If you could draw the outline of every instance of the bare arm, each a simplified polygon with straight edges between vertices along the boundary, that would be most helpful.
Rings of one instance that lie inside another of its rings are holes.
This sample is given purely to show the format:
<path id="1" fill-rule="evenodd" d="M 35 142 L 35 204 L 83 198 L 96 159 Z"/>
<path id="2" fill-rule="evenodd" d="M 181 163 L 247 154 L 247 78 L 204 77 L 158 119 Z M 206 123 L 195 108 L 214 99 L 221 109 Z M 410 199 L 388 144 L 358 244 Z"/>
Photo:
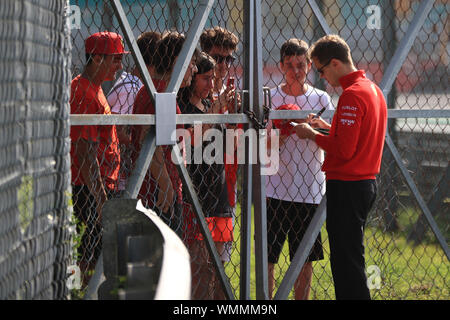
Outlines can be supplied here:
<path id="1" fill-rule="evenodd" d="M 77 142 L 76 155 L 80 165 L 80 172 L 83 180 L 90 192 L 94 197 L 96 202 L 97 222 L 101 222 L 101 214 L 102 208 L 107 199 L 107 194 L 104 186 L 104 182 L 101 176 L 99 163 L 97 157 L 97 153 L 98 143 L 89 142 L 84 139 L 79 139 Z"/>
<path id="2" fill-rule="evenodd" d="M 156 150 L 150 165 L 150 171 L 152 176 L 156 181 L 159 188 L 158 197 L 156 204 L 157 207 L 161 208 L 164 213 L 168 212 L 173 202 L 174 196 L 174 192 L 172 184 L 166 167 L 164 161 L 164 153 L 162 147 L 158 146 Z"/>

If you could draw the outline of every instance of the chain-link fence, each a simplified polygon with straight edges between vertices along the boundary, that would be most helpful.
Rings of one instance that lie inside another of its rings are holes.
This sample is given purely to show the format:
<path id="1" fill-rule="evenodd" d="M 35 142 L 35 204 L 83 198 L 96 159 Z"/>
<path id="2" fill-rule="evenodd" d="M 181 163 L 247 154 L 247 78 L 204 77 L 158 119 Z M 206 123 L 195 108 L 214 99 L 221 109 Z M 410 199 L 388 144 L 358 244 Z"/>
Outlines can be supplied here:
<path id="1" fill-rule="evenodd" d="M 70 199 L 69 112 L 68 107 L 70 75 L 70 57 L 69 36 L 65 15 L 66 3 L 62 1 L 8 1 L 0 2 L 1 56 L 0 119 L 0 299 L 63 299 L 68 297 L 67 276 L 66 271 L 72 263 L 70 257 L 72 250 L 70 229 Z"/>
<path id="2" fill-rule="evenodd" d="M 441 246 L 448 238 L 448 114 L 448 21 L 448 3 L 437 1 L 428 5 L 418 1 L 383 2 L 375 5 L 368 1 L 261 1 L 261 16 L 256 18 L 261 24 L 263 72 L 263 86 L 268 87 L 265 97 L 270 103 L 272 118 L 277 118 L 275 110 L 283 105 L 294 104 L 302 106 L 301 110 L 335 109 L 340 92 L 323 82 L 313 69 L 308 72 L 306 81 L 310 92 L 297 97 L 283 93 L 282 85 L 287 77 L 280 51 L 283 43 L 292 38 L 301 39 L 310 44 L 326 33 L 338 33 L 349 43 L 357 68 L 366 70 L 368 77 L 379 83 L 387 98 L 389 109 L 411 111 L 389 114 L 390 143 L 385 148 L 381 173 L 378 177 L 379 190 L 377 200 L 369 216 L 365 234 L 367 273 L 372 296 L 376 299 L 448 299 L 448 259 Z M 269 292 L 275 296 L 308 223 L 324 195 L 324 177 L 320 169 L 324 154 L 317 146 L 295 139 L 292 135 L 280 146 L 280 169 L 276 175 L 266 177 Z M 254 297 L 255 274 L 244 278 L 245 244 L 240 243 L 253 236 L 245 234 L 242 217 L 246 199 L 246 176 L 242 166 L 217 166 L 194 162 L 195 146 L 189 150 L 187 168 L 217 249 L 224 262 L 225 271 L 235 297 L 242 297 L 243 281 L 250 281 L 252 290 L 248 297 Z M 241 1 L 214 1 L 204 28 L 223 27 L 235 34 L 237 45 L 230 45 L 209 34 L 216 43 L 197 45 L 215 59 L 216 66 L 207 68 L 208 58 L 196 55 L 198 73 L 193 79 L 194 84 L 207 76 L 213 77 L 209 71 L 215 69 L 216 79 L 209 89 L 219 94 L 200 98 L 201 103 L 194 105 L 189 97 L 195 87 L 181 89 L 187 100 L 179 93 L 178 104 L 182 113 L 205 114 L 224 101 L 217 98 L 227 86 L 225 80 L 231 77 L 236 79 L 235 87 L 241 92 L 242 108 L 247 111 L 242 90 L 248 89 L 245 81 L 246 55 L 251 48 L 244 43 L 247 24 L 245 12 L 249 7 Z M 219 298 L 224 296 L 213 265 L 186 193 L 187 186 L 182 184 L 176 168 L 170 161 L 170 147 L 155 152 L 155 157 L 159 157 L 159 167 L 153 168 L 157 175 L 147 174 L 139 195 L 150 208 L 167 200 L 168 192 L 160 199 L 162 187 L 157 184 L 165 170 L 184 194 L 170 194 L 171 199 L 178 198 L 178 204 L 169 206 L 168 212 L 182 219 L 166 219 L 178 232 L 190 249 L 193 274 L 193 299 Z M 174 30 L 186 33 L 195 15 L 198 1 L 121 1 L 125 14 L 136 38 L 144 32 Z M 81 12 L 80 29 L 72 29 L 73 51 L 73 77 L 80 73 L 84 64 L 84 39 L 95 31 L 108 30 L 124 34 L 109 3 L 70 1 Z M 312 277 L 309 297 L 315 299 L 334 299 L 333 283 L 330 270 L 328 238 L 324 227 L 309 260 L 304 266 L 305 277 Z M 133 76 L 122 75 L 115 84 L 106 83 L 102 86 L 113 111 L 124 103 L 130 111 L 140 85 L 132 56 L 124 56 L 123 69 Z M 122 184 L 126 181 L 141 146 L 137 141 L 145 127 L 129 128 L 117 126 L 131 137 L 132 144 L 120 146 Z M 140 102 L 134 103 L 135 113 L 155 113 L 146 110 L 151 106 L 151 98 L 143 92 Z M 189 123 L 190 134 L 201 133 L 212 126 Z M 430 231 L 425 213 L 431 213 L 437 226 L 438 236 Z M 224 132 L 226 120 L 215 120 L 215 129 Z M 164 90 L 166 84 L 156 81 L 156 90 Z M 123 97 L 121 101 L 115 90 L 122 91 Z M 293 289 L 289 298 L 296 296 Z"/>
<path id="3" fill-rule="evenodd" d="M 389 132 L 400 155 L 396 162 L 389 147 L 385 147 L 381 172 L 378 178 L 379 190 L 377 201 L 369 216 L 365 236 L 367 273 L 373 299 L 448 299 L 448 259 L 429 227 L 415 194 L 420 193 L 432 213 L 443 236 L 443 244 L 448 242 L 448 151 L 448 119 L 445 112 L 427 113 L 415 117 L 406 112 L 398 116 L 392 115 L 389 120 Z M 324 27 L 328 28 L 329 32 L 339 34 L 348 42 L 358 69 L 365 69 L 368 76 L 378 83 L 383 81 L 393 60 L 396 50 L 408 33 L 423 6 L 423 2 L 415 1 L 385 2 L 374 4 L 368 1 L 309 1 L 303 5 L 292 0 L 273 3 L 263 2 L 263 17 L 262 21 L 264 69 L 264 84 L 269 87 L 276 87 L 283 82 L 283 71 L 279 67 L 281 45 L 290 38 L 299 38 L 311 43 L 324 34 Z M 386 90 L 389 109 L 411 110 L 448 110 L 448 56 L 449 8 L 447 3 L 436 1 L 423 18 L 423 24 L 419 25 L 410 51 L 405 52 L 405 61 L 400 66 L 391 90 Z M 268 189 L 276 199 L 302 199 L 309 203 L 314 203 L 311 198 L 320 193 L 312 191 L 309 175 L 315 175 L 315 183 L 320 183 L 320 173 L 311 169 L 311 158 L 303 151 L 309 149 L 290 140 L 291 146 L 285 157 L 286 168 L 280 172 L 286 177 L 270 177 L 269 181 L 274 180 Z M 320 299 L 334 298 L 332 280 L 327 257 L 329 253 L 326 230 L 322 228 L 322 240 L 325 259 L 313 262 L 313 273 L 310 297 Z M 341 92 L 323 82 L 312 70 L 308 75 L 309 84 L 330 93 L 334 107 Z M 275 286 L 280 284 L 289 263 L 289 249 L 285 246 L 275 267 Z M 277 236 L 293 232 L 286 224 L 293 220 L 289 214 L 274 225 L 278 230 Z M 279 99 L 272 107 L 296 102 L 278 89 L 273 99 Z M 400 173 L 399 166 L 400 161 L 411 176 L 411 181 Z M 268 202 L 268 214 L 284 204 Z M 301 159 L 296 172 L 290 168 L 295 159 Z M 297 181 L 295 191 L 289 193 L 292 180 Z M 273 240 L 275 247 L 283 245 L 268 237 L 268 247 Z M 307 186 L 309 194 L 302 195 L 302 185 Z M 313 10 L 320 10 L 322 17 L 315 15 Z M 273 228 L 268 216 L 268 229 Z M 298 98 L 299 105 L 306 104 Z M 283 158 L 280 148 L 280 163 Z M 312 159 L 320 161 L 319 156 Z"/>
<path id="4" fill-rule="evenodd" d="M 226 149 L 227 141 L 215 148 L 217 140 L 228 129 L 244 128 L 243 134 L 236 134 L 238 141 L 247 141 L 248 130 L 257 126 L 258 110 L 264 102 L 271 109 L 272 126 L 283 115 L 274 109 L 284 105 L 301 105 L 295 119 L 304 118 L 311 110 L 330 109 L 323 116 L 329 119 L 341 93 L 321 80 L 313 69 L 308 72 L 306 82 L 310 91 L 299 96 L 284 94 L 281 86 L 286 80 L 286 69 L 280 51 L 283 44 L 291 38 L 301 39 L 310 44 L 326 33 L 338 33 L 349 43 L 357 68 L 364 69 L 386 94 L 389 111 L 388 134 L 380 173 L 377 179 L 379 191 L 365 230 L 366 263 L 369 288 L 373 299 L 448 299 L 449 264 L 448 259 L 448 89 L 448 3 L 440 1 L 403 1 L 374 4 L 368 1 L 343 0 L 339 1 L 120 1 L 135 38 L 141 36 L 138 45 L 153 82 L 147 83 L 144 69 L 137 68 L 132 55 L 125 54 L 122 59 L 108 61 L 108 54 L 121 52 L 120 45 L 114 47 L 115 52 L 98 52 L 100 35 L 92 42 L 90 56 L 86 55 L 85 39 L 95 33 L 106 30 L 128 37 L 119 20 L 114 2 L 70 0 L 69 17 L 72 45 L 72 79 L 82 74 L 71 86 L 71 114 L 154 114 L 162 97 L 153 94 L 152 90 L 163 92 L 168 88 L 178 92 L 177 101 L 181 114 L 194 114 L 194 118 L 184 118 L 183 140 L 178 138 L 176 149 L 184 145 L 186 168 L 173 164 L 170 146 L 154 146 L 154 128 L 124 117 L 90 123 L 90 118 L 75 118 L 71 128 L 72 192 L 78 235 L 75 239 L 78 264 L 83 274 L 81 297 L 101 253 L 100 205 L 109 197 L 125 197 L 133 184 L 145 205 L 152 208 L 179 234 L 191 253 L 192 299 L 245 298 L 265 297 L 265 280 L 273 297 L 293 299 L 298 294 L 283 282 L 291 274 L 290 263 L 297 246 L 303 248 L 302 233 L 308 234 L 307 221 L 320 206 L 324 190 L 324 175 L 319 171 L 324 155 L 315 145 L 298 141 L 291 135 L 280 144 L 280 169 L 276 175 L 267 176 L 263 187 L 256 173 L 252 181 L 248 146 L 245 164 L 231 165 L 207 160 L 239 156 L 239 149 Z M 307 278 L 293 285 L 312 299 L 334 299 L 334 288 L 330 268 L 328 235 L 323 227 L 310 259 L 303 266 L 302 275 Z M 231 32 L 221 37 L 213 37 L 222 30 L 212 31 L 196 38 L 190 29 L 194 25 L 203 30 L 219 26 Z M 154 158 L 142 168 L 142 187 L 135 180 L 144 152 Z M 198 48 L 210 55 L 184 50 L 192 39 L 199 39 Z M 150 31 L 160 33 L 159 45 L 152 49 L 151 34 L 142 34 Z M 182 71 L 192 75 L 173 83 L 173 76 Z M 202 138 L 206 130 L 214 137 L 200 140 L 200 144 L 190 144 L 197 137 Z M 58 199 L 64 200 L 65 180 L 61 180 Z M 9 297 L 19 286 L 5 285 L 1 289 L 10 288 L 4 296 Z M 63 139 L 62 128 L 47 139 Z M 198 19 L 200 10 L 209 10 L 206 20 Z M 166 30 L 176 30 L 187 35 L 182 37 L 173 32 L 167 35 Z M 255 98 L 266 87 L 264 101 Z M 235 95 L 227 82 L 234 77 Z M 263 201 L 267 210 L 267 221 L 261 211 Z M 121 69 L 120 77 L 113 79 L 110 75 Z M 207 118 L 207 113 L 230 113 Z M 11 267 L 1 267 L 0 272 L 11 272 Z M 314 218 L 310 225 L 322 227 Z M 99 100 L 99 107 L 87 102 Z M 38 126 L 48 131 L 54 126 Z M 55 238 L 55 243 L 66 248 L 63 243 Z M 125 50 L 130 50 L 129 42 L 125 41 Z M 187 61 L 183 66 L 176 59 Z M 41 136 L 31 131 L 33 138 Z M 34 249 L 23 248 L 31 254 Z"/>
<path id="5" fill-rule="evenodd" d="M 157 147 L 148 172 L 137 195 L 144 205 L 155 210 L 167 224 L 179 234 L 190 251 L 192 263 L 192 297 L 196 299 L 224 298 L 221 286 L 194 212 L 193 206 L 181 183 L 180 175 L 171 159 L 171 146 Z M 184 144 L 187 152 L 187 169 L 211 230 L 213 239 L 222 261 L 231 271 L 231 275 L 239 277 L 239 248 L 236 244 L 239 238 L 239 228 L 237 204 L 238 192 L 236 181 L 239 172 L 238 165 L 197 163 L 195 146 L 187 139 Z M 148 2 L 133 1 L 122 4 L 142 55 L 157 91 L 164 91 L 185 37 L 173 32 L 167 34 L 168 30 L 178 30 L 185 34 L 195 13 L 195 2 L 182 4 L 176 1 L 160 2 Z M 215 65 L 221 58 L 221 81 L 232 76 L 236 81 L 233 87 L 242 88 L 242 16 L 229 28 L 234 33 L 204 35 L 201 40 L 204 46 L 210 46 L 207 57 L 196 52 L 192 64 L 204 74 L 214 74 Z M 145 89 L 140 91 L 144 81 L 131 55 L 125 55 L 122 62 L 124 71 L 116 81 L 105 81 L 102 86 L 113 114 L 151 114 L 155 112 L 151 98 Z M 124 126 L 116 126 L 116 132 L 106 133 L 107 138 L 97 157 L 99 168 L 110 165 L 111 161 L 105 161 L 104 156 L 116 141 L 112 136 L 118 136 L 118 150 L 120 165 L 116 184 L 110 186 L 111 197 L 120 197 L 126 194 L 126 188 L 144 144 L 147 126 Z M 82 72 L 86 62 L 84 40 L 90 35 L 101 30 L 110 30 L 123 35 L 112 7 L 106 3 L 88 4 L 72 1 L 73 11 L 79 10 L 81 17 L 80 29 L 72 29 L 73 51 L 73 78 Z M 78 196 L 84 193 L 89 195 L 89 190 L 82 191 L 78 185 L 73 187 L 75 215 L 79 217 L 79 231 L 83 234 L 79 251 L 84 277 L 83 285 L 87 285 L 100 253 L 92 255 L 94 248 L 100 248 L 100 230 L 94 230 L 98 216 L 94 210 L 87 211 L 86 206 L 94 209 L 96 205 L 95 199 Z M 222 83 L 214 82 L 217 87 L 216 94 L 202 97 L 204 111 L 194 107 L 190 100 L 195 87 L 182 83 L 178 98 L 178 106 L 183 113 L 205 113 L 209 110 L 215 113 L 226 112 L 223 101 L 232 97 L 230 93 L 222 94 Z M 224 2 L 213 5 L 217 8 L 208 17 L 207 28 L 218 25 L 224 14 L 230 15 L 228 5 Z M 192 142 L 199 129 L 201 137 L 208 129 L 220 130 L 225 134 L 226 124 L 200 127 L 191 123 Z M 82 95 L 79 99 L 73 95 L 72 113 L 92 113 L 84 111 L 76 111 L 84 97 L 85 88 L 79 91 Z M 77 185 L 87 184 L 79 178 L 83 173 L 71 171 Z M 216 40 L 221 41 L 220 48 L 226 47 L 226 52 L 215 52 Z M 91 149 L 82 149 L 76 156 L 87 155 Z M 73 150 L 77 150 L 79 144 L 72 138 Z M 91 188 L 96 188 L 99 183 L 93 182 Z M 235 9 L 242 12 L 242 4 Z M 78 161 L 87 163 L 94 159 Z M 80 126 L 80 131 L 89 130 Z M 233 149 L 230 156 L 236 156 Z M 238 22 L 241 27 L 234 27 Z M 201 147 L 208 148 L 207 144 Z"/>

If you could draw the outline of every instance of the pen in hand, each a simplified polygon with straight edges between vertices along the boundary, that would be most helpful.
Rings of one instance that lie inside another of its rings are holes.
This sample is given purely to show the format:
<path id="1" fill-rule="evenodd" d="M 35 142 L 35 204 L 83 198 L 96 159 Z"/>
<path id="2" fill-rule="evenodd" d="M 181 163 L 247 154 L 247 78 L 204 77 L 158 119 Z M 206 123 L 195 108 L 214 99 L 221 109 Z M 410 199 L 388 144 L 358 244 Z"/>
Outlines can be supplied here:
<path id="1" fill-rule="evenodd" d="M 329 129 L 315 128 L 315 130 L 323 134 L 328 135 L 329 133 Z M 313 116 L 313 119 L 319 118 L 324 111 L 326 111 L 326 107 L 323 107 L 318 113 Z M 290 125 L 294 127 L 298 125 L 300 125 L 299 124 L 291 120 Z"/>
<path id="2" fill-rule="evenodd" d="M 326 109 L 326 107 L 323 107 L 317 114 L 312 117 L 315 118 L 319 118 L 323 113 Z"/>
<path id="3" fill-rule="evenodd" d="M 313 118 L 318 118 L 322 115 L 325 110 L 326 112 L 326 107 L 323 107 L 318 113 L 313 116 Z M 298 125 L 299 125 L 299 124 L 293 121 L 292 121 L 288 123 L 290 123 L 290 125 L 292 125 L 294 127 Z"/>

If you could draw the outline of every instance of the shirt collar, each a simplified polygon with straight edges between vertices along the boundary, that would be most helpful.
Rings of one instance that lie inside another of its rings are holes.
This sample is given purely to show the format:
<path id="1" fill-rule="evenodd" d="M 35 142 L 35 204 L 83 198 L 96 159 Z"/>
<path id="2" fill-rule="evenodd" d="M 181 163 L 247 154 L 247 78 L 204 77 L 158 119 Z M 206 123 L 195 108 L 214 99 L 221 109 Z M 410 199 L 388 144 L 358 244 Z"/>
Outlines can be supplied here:
<path id="1" fill-rule="evenodd" d="M 339 78 L 339 83 L 340 81 L 341 86 L 344 90 L 348 87 L 354 83 L 358 80 L 366 78 L 365 71 L 363 70 L 357 70 Z"/>

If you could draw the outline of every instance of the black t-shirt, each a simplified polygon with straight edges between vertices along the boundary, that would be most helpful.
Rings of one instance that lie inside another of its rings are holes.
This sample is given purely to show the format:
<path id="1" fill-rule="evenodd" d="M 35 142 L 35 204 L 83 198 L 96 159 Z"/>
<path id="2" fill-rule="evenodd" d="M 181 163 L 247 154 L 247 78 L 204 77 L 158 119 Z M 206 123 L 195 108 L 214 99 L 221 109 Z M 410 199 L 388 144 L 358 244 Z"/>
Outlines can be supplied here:
<path id="1" fill-rule="evenodd" d="M 227 187 L 225 177 L 225 168 L 224 164 L 225 156 L 225 125 L 215 124 L 213 128 L 221 131 L 222 145 L 222 154 L 221 161 L 215 161 L 210 164 L 206 163 L 203 154 L 205 148 L 209 146 L 211 155 L 214 159 L 216 149 L 214 146 L 215 140 L 202 142 L 202 160 L 200 164 L 194 164 L 195 147 L 186 142 L 186 148 L 191 147 L 190 154 L 187 155 L 188 159 L 187 169 L 189 173 L 195 190 L 202 207 L 205 217 L 232 217 L 233 208 L 229 205 Z M 180 110 L 184 114 L 205 114 L 191 103 L 185 103 L 179 101 Z M 211 106 L 209 100 L 202 100 L 208 110 Z M 193 125 L 185 125 L 186 130 Z"/>

